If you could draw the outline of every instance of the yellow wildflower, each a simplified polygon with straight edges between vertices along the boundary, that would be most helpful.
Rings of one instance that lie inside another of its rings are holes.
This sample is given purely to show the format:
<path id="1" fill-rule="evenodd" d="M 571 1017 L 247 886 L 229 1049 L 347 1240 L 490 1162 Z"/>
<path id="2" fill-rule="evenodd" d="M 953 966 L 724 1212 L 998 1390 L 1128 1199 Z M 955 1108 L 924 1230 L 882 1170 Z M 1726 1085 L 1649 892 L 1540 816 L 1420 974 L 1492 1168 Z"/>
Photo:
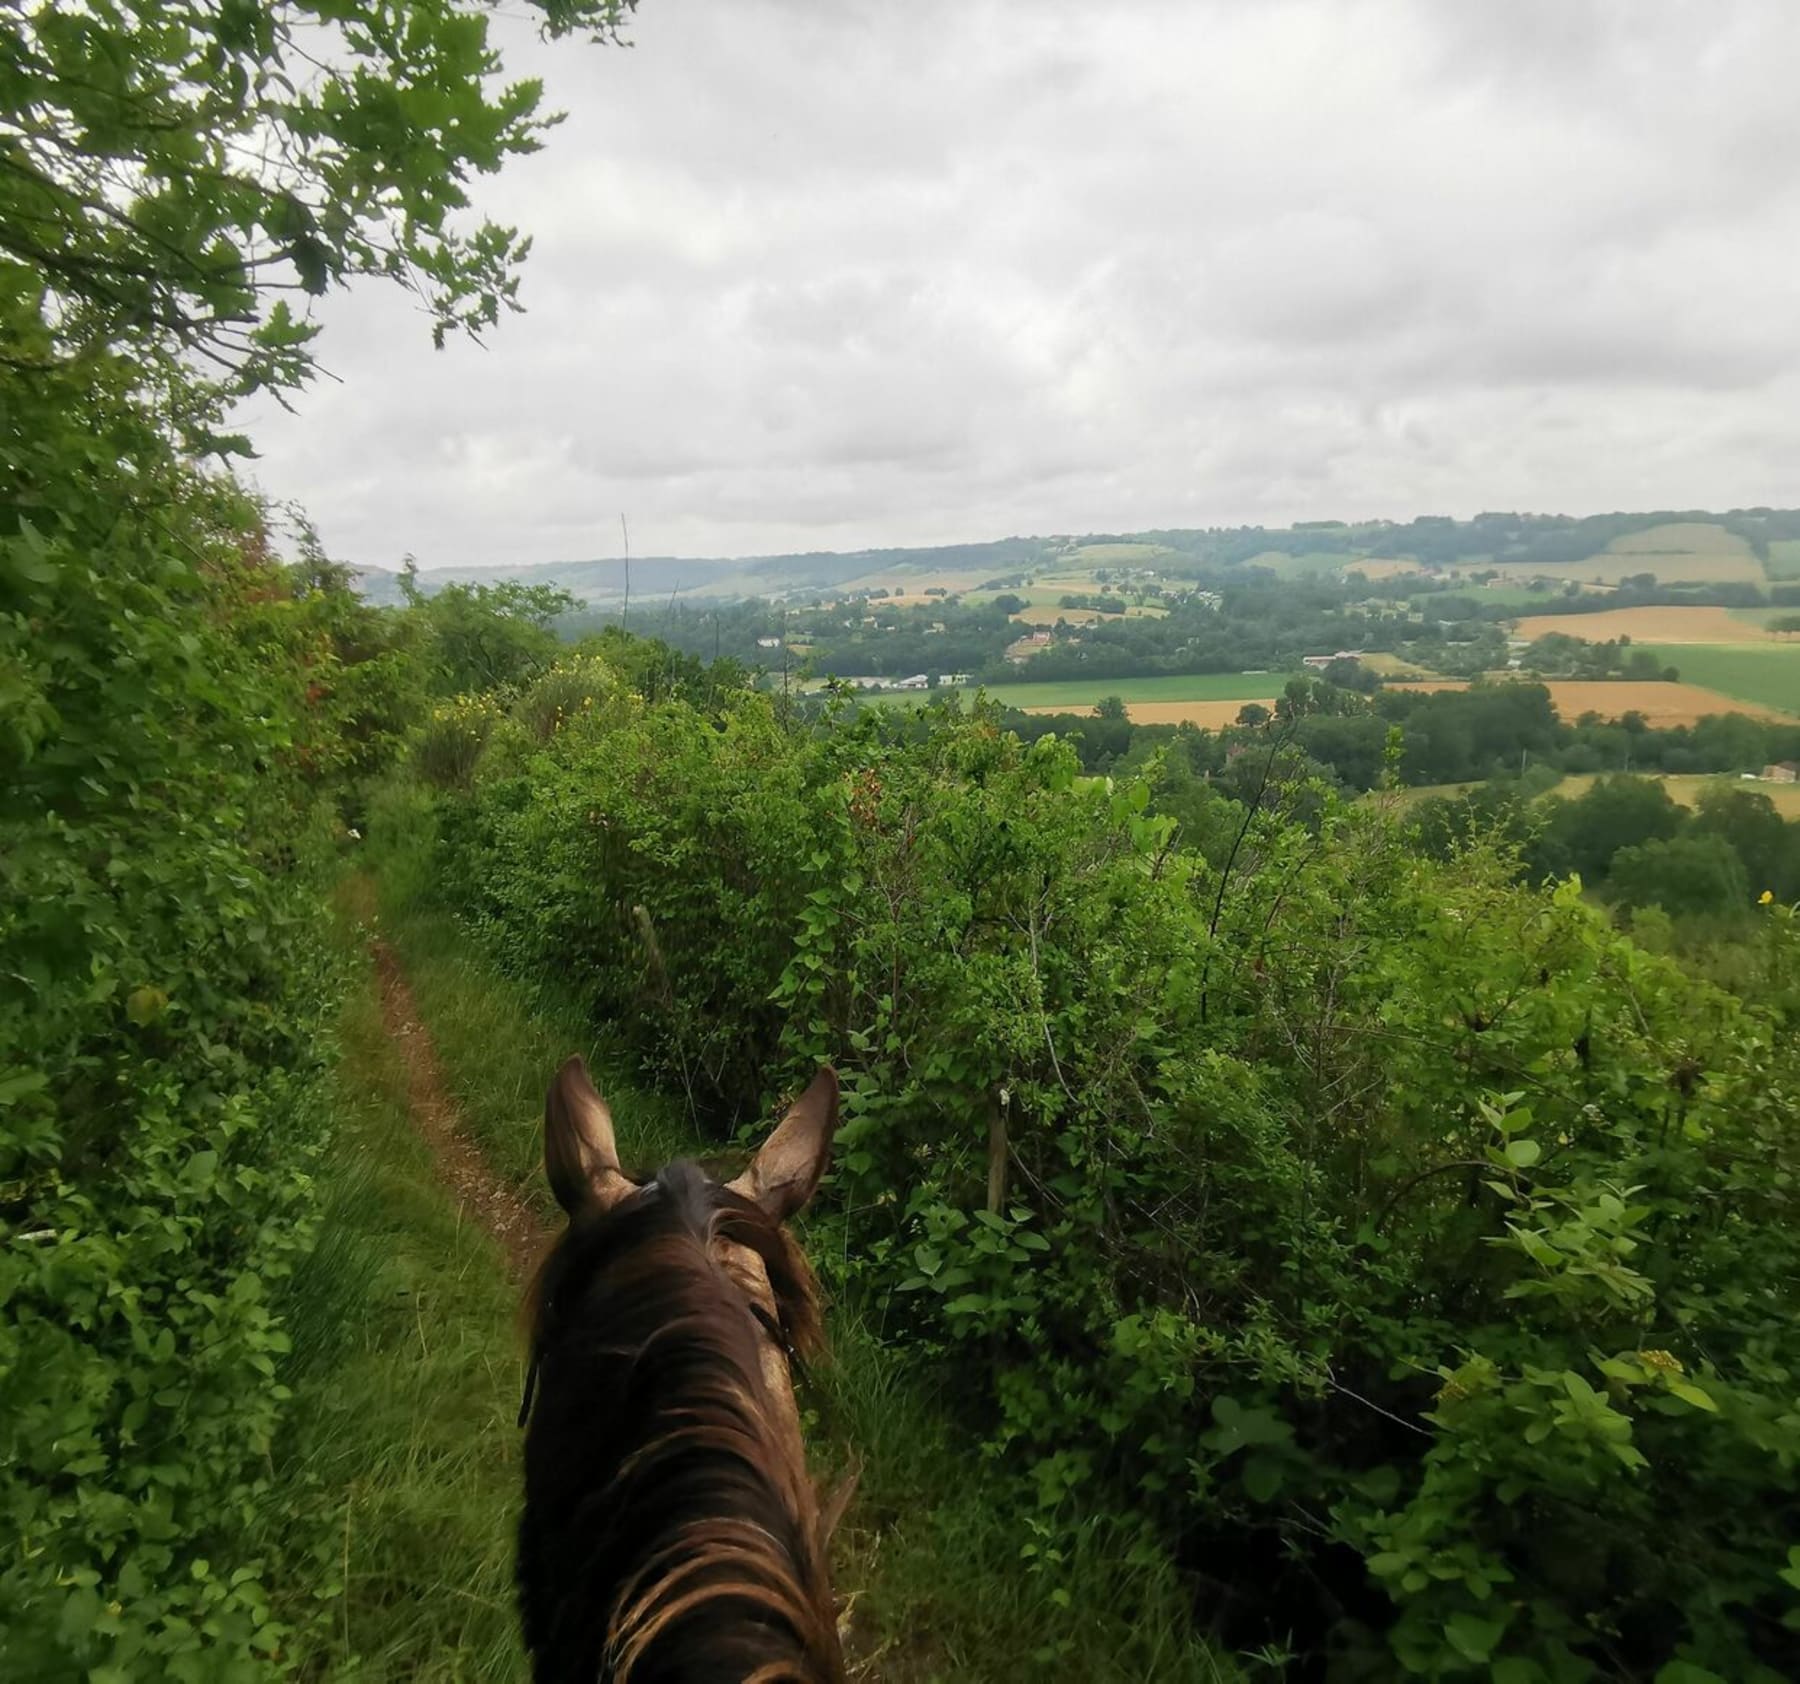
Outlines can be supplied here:
<path id="1" fill-rule="evenodd" d="M 1773 901 L 1774 897 L 1771 890 L 1765 889 L 1759 897 L 1758 904 L 1765 906 L 1770 905 Z"/>

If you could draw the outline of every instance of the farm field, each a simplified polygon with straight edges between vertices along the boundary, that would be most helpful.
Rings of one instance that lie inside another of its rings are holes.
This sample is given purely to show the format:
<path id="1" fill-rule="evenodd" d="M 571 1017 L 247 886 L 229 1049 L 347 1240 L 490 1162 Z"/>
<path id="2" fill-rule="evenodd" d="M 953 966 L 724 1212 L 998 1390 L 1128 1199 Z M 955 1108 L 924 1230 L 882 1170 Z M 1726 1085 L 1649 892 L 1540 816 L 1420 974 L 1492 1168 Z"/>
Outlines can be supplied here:
<path id="1" fill-rule="evenodd" d="M 1754 646 L 1670 645 L 1661 650 L 1682 674 L 1683 680 L 1738 699 L 1787 714 L 1800 715 L 1800 644 L 1787 639 Z"/>
<path id="2" fill-rule="evenodd" d="M 1290 554 L 1284 551 L 1268 550 L 1252 556 L 1244 563 L 1245 567 L 1264 568 L 1283 578 L 1312 577 L 1349 569 L 1357 559 L 1340 551 L 1324 551 Z"/>
<path id="3" fill-rule="evenodd" d="M 1773 540 L 1769 546 L 1770 555 L 1766 570 L 1771 579 L 1800 579 L 1800 539 Z"/>
<path id="4" fill-rule="evenodd" d="M 1397 655 L 1389 653 L 1373 653 L 1360 656 L 1360 665 L 1386 680 L 1411 679 L 1430 679 L 1429 670 L 1409 662 Z"/>
<path id="5" fill-rule="evenodd" d="M 1641 713 L 1653 728 L 1663 729 L 1692 724 L 1709 715 L 1741 713 L 1768 718 L 1800 711 L 1800 694 L 1790 709 L 1687 682 L 1552 680 L 1544 681 L 1559 715 L 1570 722 L 1591 711 L 1607 718 L 1618 718 L 1629 712 Z M 1468 688 L 1465 680 L 1431 680 L 1394 683 L 1391 688 L 1428 692 Z M 1679 657 L 1671 657 L 1684 673 L 1689 670 L 1687 663 Z M 1800 662 L 1796 663 L 1794 677 L 1800 681 Z M 1729 658 L 1737 651 L 1719 651 Z"/>
<path id="6" fill-rule="evenodd" d="M 1127 608 L 1123 616 L 1103 614 L 1095 610 L 1056 607 L 1054 597 L 1049 604 L 1032 604 L 1010 616 L 1017 623 L 1035 626 L 1049 626 L 1062 619 L 1072 625 L 1084 625 L 1104 620 L 1157 618 L 1166 615 L 1168 609 L 1152 605 L 1133 605 Z"/>
<path id="7" fill-rule="evenodd" d="M 1746 542 L 1720 527 L 1707 522 L 1669 523 L 1617 539 L 1605 552 L 1577 561 L 1551 564 L 1496 561 L 1492 565 L 1508 578 L 1523 579 L 1534 577 L 1614 584 L 1635 574 L 1652 573 L 1662 582 L 1687 581 L 1702 583 L 1764 582 L 1764 569 Z"/>
<path id="8" fill-rule="evenodd" d="M 1099 621 L 1119 617 L 1103 614 L 1096 610 L 1057 607 L 1054 602 L 1047 604 L 1032 604 L 1010 616 L 1015 623 L 1031 626 L 1051 626 L 1062 620 L 1071 625 L 1086 625 Z"/>
<path id="9" fill-rule="evenodd" d="M 1776 620 L 1800 616 L 1800 604 L 1787 604 L 1748 608 L 1735 608 L 1730 611 L 1733 617 L 1763 628 L 1769 628 Z M 1800 633 L 1784 633 L 1779 635 L 1782 641 L 1792 641 L 1800 645 Z"/>
<path id="10" fill-rule="evenodd" d="M 1239 712 L 1251 700 L 1272 708 L 1275 699 L 1273 693 L 1258 696 L 1220 700 L 1201 700 L 1127 703 L 1126 710 L 1128 718 L 1136 725 L 1191 725 L 1202 729 L 1217 730 L 1236 723 Z M 1071 711 L 1066 707 L 1033 706 L 1022 710 L 1035 715 Z M 1092 714 L 1093 708 L 1080 708 L 1081 713 Z"/>
<path id="11" fill-rule="evenodd" d="M 919 605 L 935 599 L 925 596 L 926 590 L 941 589 L 953 595 L 970 590 L 990 576 L 987 571 L 949 569 L 935 570 L 890 567 L 855 577 L 834 587 L 834 591 L 845 595 L 876 589 L 890 590 L 897 593 L 886 600 L 903 605 Z"/>
<path id="12" fill-rule="evenodd" d="M 1104 698 L 1116 696 L 1128 704 L 1172 703 L 1265 701 L 1281 693 L 1291 674 L 1262 672 L 1251 673 L 1074 680 L 988 686 L 987 695 L 1009 706 L 1032 712 L 1091 708 Z"/>
<path id="13" fill-rule="evenodd" d="M 1115 695 L 1127 703 L 1132 719 L 1141 723 L 1173 721 L 1159 717 L 1149 721 L 1139 711 L 1144 706 L 1230 705 L 1226 724 L 1235 718 L 1236 709 L 1248 701 L 1262 701 L 1267 705 L 1280 694 L 1291 676 L 1286 672 L 1243 673 L 1029 682 L 983 686 L 986 697 L 1008 707 L 1034 713 L 1091 711 L 1101 700 Z M 960 700 L 976 693 L 971 689 L 941 688 L 937 691 L 873 694 L 862 698 L 871 705 L 922 705 L 954 695 Z"/>
<path id="14" fill-rule="evenodd" d="M 1765 795 L 1786 820 L 1800 820 L 1800 784 L 1780 784 L 1717 774 L 1650 774 L 1643 774 L 1662 784 L 1676 804 L 1692 809 L 1697 806 L 1702 791 L 1714 786 Z M 1477 783 L 1466 782 L 1408 787 L 1389 792 L 1375 792 L 1367 799 L 1391 799 L 1405 807 L 1433 797 L 1455 797 L 1481 786 Z M 1566 799 L 1578 798 L 1604 774 L 1566 774 L 1547 794 Z"/>
<path id="15" fill-rule="evenodd" d="M 1627 636 L 1635 643 L 1658 645 L 1728 644 L 1758 644 L 1781 641 L 1761 625 L 1725 607 L 1665 605 L 1615 609 L 1586 614 L 1548 614 L 1523 617 L 1515 622 L 1516 635 L 1529 640 L 1556 633 L 1598 643 Z"/>
<path id="16" fill-rule="evenodd" d="M 1442 577 L 1482 603 L 1497 606 L 1553 611 L 1564 598 L 1567 586 L 1563 584 L 1535 588 L 1529 583 L 1518 582 L 1506 583 L 1500 582 L 1476 583 L 1459 570 L 1452 570 Z M 1614 586 L 1578 581 L 1583 596 L 1603 596 L 1612 594 Z"/>
<path id="17" fill-rule="evenodd" d="M 1717 786 L 1766 796 L 1785 819 L 1800 819 L 1800 784 L 1781 784 L 1737 777 L 1701 774 L 1663 774 L 1656 777 L 1677 804 L 1690 808 L 1696 807 L 1701 793 L 1708 788 Z M 1567 775 L 1552 793 L 1571 799 L 1579 797 L 1603 774 Z"/>
<path id="18" fill-rule="evenodd" d="M 1180 553 L 1160 544 L 1148 543 L 1120 542 L 1087 544 L 1070 551 L 1065 559 L 1079 567 L 1145 566 Z"/>
<path id="19" fill-rule="evenodd" d="M 1633 571 L 1654 571 L 1661 580 L 1688 579 L 1718 582 L 1737 578 L 1760 582 L 1765 576 L 1764 569 L 1746 540 L 1711 522 L 1670 523 L 1616 538 L 1606 553 L 1623 561 L 1625 575 Z"/>
<path id="20" fill-rule="evenodd" d="M 1380 581 L 1396 577 L 1416 575 L 1423 570 L 1417 561 L 1389 558 L 1349 559 L 1344 566 L 1345 573 L 1357 573 L 1371 581 Z"/>

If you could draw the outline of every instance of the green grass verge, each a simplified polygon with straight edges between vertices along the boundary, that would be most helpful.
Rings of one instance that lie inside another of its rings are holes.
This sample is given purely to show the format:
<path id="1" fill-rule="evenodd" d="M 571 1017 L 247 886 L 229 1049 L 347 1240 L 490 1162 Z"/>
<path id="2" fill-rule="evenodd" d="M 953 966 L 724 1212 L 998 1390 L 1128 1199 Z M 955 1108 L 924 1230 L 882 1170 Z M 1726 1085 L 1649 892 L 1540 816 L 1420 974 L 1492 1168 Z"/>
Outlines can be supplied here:
<path id="1" fill-rule="evenodd" d="M 573 1052 L 584 1055 L 613 1108 L 626 1167 L 655 1167 L 675 1157 L 703 1155 L 707 1150 L 677 1104 L 625 1080 L 612 1054 L 578 1009 L 501 974 L 471 950 L 467 936 L 446 915 L 413 911 L 384 915 L 382 929 L 398 948 L 422 1018 L 430 1029 L 440 1066 L 461 1107 L 465 1124 L 496 1170 L 526 1194 L 548 1219 L 556 1213 L 542 1175 L 542 1122 L 545 1090 L 556 1067 Z"/>
<path id="2" fill-rule="evenodd" d="M 1163 1556 L 1118 1518 L 1094 1515 L 1059 1540 L 1059 1554 L 1029 1558 L 1019 1490 L 988 1462 L 922 1372 L 886 1343 L 849 1302 L 829 1314 L 833 1353 L 805 1390 L 809 1438 L 825 1479 L 860 1464 L 858 1496 L 837 1538 L 836 1579 L 848 1606 L 853 1676 L 896 1684 L 1066 1679 L 1215 1684 L 1238 1676 L 1193 1630 L 1190 1596 Z M 587 1028 L 563 1005 L 492 970 L 448 919 L 389 905 L 383 929 L 402 956 L 420 1013 L 469 1127 L 499 1168 L 542 1201 L 538 1130 L 544 1086 L 557 1061 L 573 1049 L 589 1052 L 614 1110 L 624 1154 L 646 1165 L 696 1147 L 677 1104 L 625 1080 Z M 484 1320 L 465 1345 L 464 1392 L 510 1414 L 503 1454 L 481 1424 L 461 1419 L 487 1464 L 468 1470 L 470 1506 L 510 1513 L 517 1367 L 510 1345 L 510 1294 L 500 1288 L 469 1310 Z M 480 1657 L 470 1644 L 417 1676 L 513 1677 L 498 1638 L 484 1632 Z M 399 1539 L 391 1576 L 433 1584 L 449 1574 Z M 387 1413 L 382 1460 L 404 1466 L 411 1458 L 400 1417 Z M 414 1163 L 422 1204 L 441 1206 L 423 1163 Z M 400 1641 L 370 1627 L 366 1636 L 392 1654 Z M 395 1345 L 388 1360 L 403 1367 L 416 1353 Z M 423 1210 L 419 1237 L 438 1233 Z M 500 1279 L 500 1260 L 490 1255 L 491 1280 Z"/>
<path id="3" fill-rule="evenodd" d="M 338 1133 L 322 1174 L 329 1192 L 319 1246 L 291 1285 L 286 1313 L 295 1346 L 287 1378 L 295 1393 L 292 1422 L 276 1464 L 291 1497 L 268 1522 L 278 1534 L 324 1540 L 302 1578 L 279 1589 L 309 1630 L 303 1671 L 311 1677 L 364 1681 L 525 1680 L 511 1586 L 518 1472 L 516 1416 L 523 1373 L 515 1327 L 516 1301 L 499 1252 L 484 1234 L 462 1221 L 435 1181 L 428 1154 L 408 1121 L 404 1071 L 385 1033 L 373 981 L 365 971 L 343 1014 L 336 1088 Z"/>
<path id="4" fill-rule="evenodd" d="M 1653 649 L 1659 660 L 1676 666 L 1683 681 L 1712 689 L 1737 699 L 1800 715 L 1800 642 L 1732 645 L 1658 645 Z"/>

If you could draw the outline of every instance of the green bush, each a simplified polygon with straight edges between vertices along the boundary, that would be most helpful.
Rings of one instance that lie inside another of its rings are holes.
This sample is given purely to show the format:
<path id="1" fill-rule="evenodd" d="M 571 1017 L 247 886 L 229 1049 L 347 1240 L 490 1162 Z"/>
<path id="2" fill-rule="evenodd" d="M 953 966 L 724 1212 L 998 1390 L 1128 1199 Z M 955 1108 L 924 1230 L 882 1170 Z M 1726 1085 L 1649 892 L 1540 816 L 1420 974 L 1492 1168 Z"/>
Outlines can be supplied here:
<path id="1" fill-rule="evenodd" d="M 1794 1207 L 1796 1046 L 1780 1000 L 1747 1007 L 1632 944 L 1576 891 L 1520 888 L 1510 859 L 1476 845 L 1439 864 L 1416 857 L 1389 818 L 1302 786 L 1249 817 L 1211 864 L 1149 806 L 1156 773 L 1116 786 L 1080 777 L 1072 749 L 1050 737 L 1025 747 L 985 717 L 789 728 L 768 699 L 742 695 L 715 714 L 675 701 L 499 759 L 440 807 L 439 890 L 519 973 L 556 979 L 707 1120 L 729 1124 L 771 1101 L 752 1076 L 834 1058 L 847 1079 L 829 1268 L 956 1388 L 1049 1540 L 1122 1492 L 1269 1629 L 1299 1627 L 1352 1675 L 1491 1676 L 1512 1684 L 1603 1676 L 1775 1680 L 1794 1657 L 1800 1214 Z M 1770 941 L 1793 943 L 1770 909 Z"/>
<path id="2" fill-rule="evenodd" d="M 467 787 L 491 732 L 504 715 L 498 703 L 483 696 L 460 696 L 435 706 L 413 745 L 414 764 L 421 777 L 443 789 Z"/>
<path id="3" fill-rule="evenodd" d="M 213 1677 L 284 1642 L 261 1589 L 265 1564 L 244 1545 L 255 1510 L 269 1500 L 268 1453 L 284 1400 L 280 1284 L 308 1243 L 315 1206 L 311 1169 L 323 1126 L 311 1090 L 331 972 L 314 935 L 317 869 L 341 832 L 300 754 L 321 742 L 289 631 L 309 613 L 260 549 L 254 511 L 229 487 L 186 471 L 129 401 L 131 369 L 102 362 L 19 386 L 0 520 L 0 686 L 8 697 L 0 766 L 9 797 L 0 821 L 0 1366 L 0 1509 L 10 1544 L 0 1565 L 0 1671 L 17 1678 Z"/>

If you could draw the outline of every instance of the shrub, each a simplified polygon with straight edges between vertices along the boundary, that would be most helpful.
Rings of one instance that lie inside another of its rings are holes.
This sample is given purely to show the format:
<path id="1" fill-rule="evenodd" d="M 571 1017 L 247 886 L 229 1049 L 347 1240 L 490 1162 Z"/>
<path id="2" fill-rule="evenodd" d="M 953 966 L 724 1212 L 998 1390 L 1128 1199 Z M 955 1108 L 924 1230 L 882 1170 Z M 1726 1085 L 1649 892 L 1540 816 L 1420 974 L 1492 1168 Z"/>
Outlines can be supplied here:
<path id="1" fill-rule="evenodd" d="M 1474 843 L 1440 864 L 1417 858 L 1389 818 L 1302 783 L 1240 822 L 1217 863 L 1187 850 L 1148 799 L 1157 772 L 1115 785 L 1082 779 L 1071 747 L 1047 736 L 1027 748 L 986 715 L 789 729 L 766 698 L 741 696 L 716 717 L 674 702 L 590 732 L 563 732 L 441 807 L 441 888 L 514 968 L 566 986 L 702 1116 L 727 1125 L 769 1101 L 749 1073 L 833 1058 L 847 1076 L 832 1271 L 958 1391 L 991 1450 L 1005 1457 L 1046 1535 L 1121 1489 L 1253 1616 L 1326 1639 L 1362 1670 L 1551 1680 L 1694 1666 L 1734 1680 L 1781 1677 L 1796 1603 L 1786 1540 L 1797 1512 L 1795 1050 L 1783 1026 L 1632 945 L 1569 884 L 1549 892 L 1516 885 L 1512 858 Z"/>
<path id="2" fill-rule="evenodd" d="M 486 696 L 461 696 L 434 707 L 414 746 L 414 763 L 421 777 L 444 789 L 467 788 L 488 737 L 504 714 L 498 702 Z"/>
<path id="3" fill-rule="evenodd" d="M 630 698 L 616 671 L 602 657 L 590 652 L 577 652 L 558 662 L 529 688 L 513 710 L 513 716 L 539 744 L 576 721 L 608 717 L 622 707 L 629 712 Z"/>
<path id="4" fill-rule="evenodd" d="M 316 801 L 301 751 L 323 741 L 306 717 L 305 674 L 279 623 L 292 607 L 286 576 L 261 553 L 254 511 L 227 486 L 189 473 L 127 403 L 137 371 L 102 363 L 20 388 L 0 526 L 0 685 L 9 695 L 0 766 L 9 793 L 0 835 L 0 1300 L 0 1510 L 11 1545 L 0 1568 L 0 1671 L 15 1678 L 194 1677 L 273 1658 L 284 1641 L 262 1591 L 264 1562 L 246 1547 L 250 1517 L 269 1497 L 267 1452 L 284 1404 L 279 1285 L 308 1242 L 315 1205 L 311 1172 L 322 1123 L 310 1091 L 331 975 L 313 935 L 316 867 L 341 827 Z"/>

